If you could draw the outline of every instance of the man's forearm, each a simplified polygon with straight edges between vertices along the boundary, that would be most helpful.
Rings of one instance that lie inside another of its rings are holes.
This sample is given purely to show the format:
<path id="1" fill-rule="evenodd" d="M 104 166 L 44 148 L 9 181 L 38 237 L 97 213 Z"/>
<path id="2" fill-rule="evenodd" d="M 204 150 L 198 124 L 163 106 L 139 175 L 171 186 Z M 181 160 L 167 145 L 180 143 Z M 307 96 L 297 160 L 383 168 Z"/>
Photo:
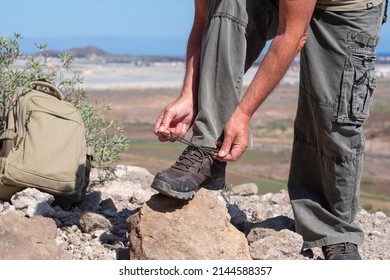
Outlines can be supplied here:
<path id="1" fill-rule="evenodd" d="M 187 45 L 186 60 L 186 68 L 182 91 L 181 95 L 184 97 L 189 97 L 193 98 L 195 104 L 197 101 L 197 96 L 199 80 L 199 73 L 201 50 L 202 41 L 204 28 L 205 26 L 208 1 L 206 0 L 194 0 L 195 11 L 193 25 L 189 37 Z"/>
<path id="2" fill-rule="evenodd" d="M 264 58 L 255 76 L 249 86 L 239 105 L 241 111 L 251 117 L 252 115 L 279 83 L 287 71 L 296 54 L 296 45 L 291 43 L 290 44 L 286 43 L 284 39 L 275 38 L 273 44 Z"/>
<path id="3" fill-rule="evenodd" d="M 279 0 L 279 22 L 278 31 L 254 78 L 248 88 L 238 107 L 241 112 L 251 117 L 252 115 L 279 83 L 287 71 L 291 63 L 306 41 L 306 31 L 311 18 L 316 1 L 314 0 Z"/>
<path id="4" fill-rule="evenodd" d="M 187 46 L 186 63 L 186 68 L 183 85 L 182 91 L 181 95 L 194 98 L 194 102 L 196 100 L 195 96 L 197 96 L 198 87 L 199 79 L 199 67 L 201 50 L 202 34 L 200 30 L 192 30 L 188 42 Z"/>

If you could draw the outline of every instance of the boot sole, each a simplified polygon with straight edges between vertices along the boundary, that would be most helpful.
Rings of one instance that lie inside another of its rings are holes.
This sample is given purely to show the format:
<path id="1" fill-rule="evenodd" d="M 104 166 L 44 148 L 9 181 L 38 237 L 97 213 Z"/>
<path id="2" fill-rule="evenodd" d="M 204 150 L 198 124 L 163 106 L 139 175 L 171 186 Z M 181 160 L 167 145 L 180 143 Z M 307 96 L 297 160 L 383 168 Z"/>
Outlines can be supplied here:
<path id="1" fill-rule="evenodd" d="M 151 187 L 160 193 L 170 197 L 182 200 L 189 200 L 193 198 L 195 194 L 195 191 L 185 192 L 178 192 L 171 189 L 169 185 L 165 182 L 158 179 L 154 179 L 154 181 L 152 183 Z"/>

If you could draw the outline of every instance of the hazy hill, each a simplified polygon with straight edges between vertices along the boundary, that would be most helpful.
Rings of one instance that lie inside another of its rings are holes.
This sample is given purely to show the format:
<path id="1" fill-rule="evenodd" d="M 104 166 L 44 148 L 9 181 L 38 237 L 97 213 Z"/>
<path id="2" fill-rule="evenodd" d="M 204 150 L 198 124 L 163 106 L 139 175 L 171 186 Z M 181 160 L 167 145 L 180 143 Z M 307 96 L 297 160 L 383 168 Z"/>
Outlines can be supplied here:
<path id="1" fill-rule="evenodd" d="M 74 58 L 89 59 L 95 59 L 97 58 L 102 59 L 107 62 L 128 63 L 135 63 L 142 62 L 140 63 L 161 62 L 173 62 L 184 61 L 183 57 L 156 56 L 140 55 L 117 54 L 113 54 L 102 49 L 92 46 L 86 46 L 88 47 L 76 48 L 71 48 L 64 51 L 65 52 L 71 53 Z M 42 52 L 45 56 L 58 58 L 63 52 L 56 50 L 46 50 Z"/>
<path id="2" fill-rule="evenodd" d="M 86 46 L 88 47 L 80 48 L 72 48 L 68 50 L 67 51 L 71 53 L 73 57 L 86 58 L 95 56 L 102 57 L 108 57 L 113 56 L 112 54 L 96 47 L 90 46 Z"/>

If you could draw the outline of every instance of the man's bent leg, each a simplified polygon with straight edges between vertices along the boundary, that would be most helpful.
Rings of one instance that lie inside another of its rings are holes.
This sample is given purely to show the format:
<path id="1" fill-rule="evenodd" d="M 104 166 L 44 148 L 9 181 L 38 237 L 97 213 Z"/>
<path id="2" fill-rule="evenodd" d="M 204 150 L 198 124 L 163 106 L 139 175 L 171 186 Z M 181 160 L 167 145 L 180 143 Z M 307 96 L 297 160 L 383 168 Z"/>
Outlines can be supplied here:
<path id="1" fill-rule="evenodd" d="M 272 38 L 276 32 L 278 15 L 278 1 L 268 0 L 259 1 L 255 0 L 234 0 L 228 1 L 210 0 L 208 10 L 208 18 L 203 40 L 200 73 L 198 112 L 193 129 L 194 134 L 192 140 L 195 144 L 203 146 L 216 147 L 216 140 L 222 140 L 223 134 L 223 128 L 238 104 L 240 99 L 244 74 L 260 54 L 268 39 Z"/>

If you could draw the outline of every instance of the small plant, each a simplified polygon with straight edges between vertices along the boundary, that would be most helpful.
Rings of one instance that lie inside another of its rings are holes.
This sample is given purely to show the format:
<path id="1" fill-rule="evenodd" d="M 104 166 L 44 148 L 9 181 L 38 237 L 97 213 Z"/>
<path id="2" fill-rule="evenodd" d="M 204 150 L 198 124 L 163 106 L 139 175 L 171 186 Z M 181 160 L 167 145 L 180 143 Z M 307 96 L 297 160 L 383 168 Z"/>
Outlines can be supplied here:
<path id="1" fill-rule="evenodd" d="M 123 134 L 123 130 L 119 124 L 111 120 L 106 120 L 106 112 L 110 109 L 110 105 L 105 105 L 98 102 L 94 106 L 87 101 L 87 93 L 80 87 L 83 78 L 72 70 L 72 65 L 73 59 L 71 54 L 66 52 L 60 55 L 58 59 L 54 60 L 49 59 L 46 53 L 46 45 L 37 45 L 37 55 L 26 55 L 21 52 L 19 41 L 21 36 L 15 33 L 14 38 L 8 38 L 0 37 L 0 131 L 5 127 L 7 114 L 17 97 L 16 93 L 18 88 L 23 88 L 27 91 L 31 88 L 30 83 L 35 80 L 40 79 L 45 79 L 50 81 L 55 84 L 62 92 L 66 101 L 74 105 L 81 113 L 85 125 L 87 145 L 94 148 L 94 155 L 92 167 L 98 169 L 100 184 L 114 178 L 115 164 L 119 159 L 120 152 L 127 150 L 129 146 L 129 142 Z"/>
<path id="2" fill-rule="evenodd" d="M 363 206 L 362 204 L 362 208 L 368 212 L 373 212 L 373 206 L 370 204 L 364 204 Z"/>
<path id="3" fill-rule="evenodd" d="M 232 187 L 233 189 L 232 185 L 228 186 L 229 185 L 225 184 L 224 188 L 220 190 L 220 193 L 225 202 L 227 207 L 230 205 L 231 205 L 231 199 Z"/>

